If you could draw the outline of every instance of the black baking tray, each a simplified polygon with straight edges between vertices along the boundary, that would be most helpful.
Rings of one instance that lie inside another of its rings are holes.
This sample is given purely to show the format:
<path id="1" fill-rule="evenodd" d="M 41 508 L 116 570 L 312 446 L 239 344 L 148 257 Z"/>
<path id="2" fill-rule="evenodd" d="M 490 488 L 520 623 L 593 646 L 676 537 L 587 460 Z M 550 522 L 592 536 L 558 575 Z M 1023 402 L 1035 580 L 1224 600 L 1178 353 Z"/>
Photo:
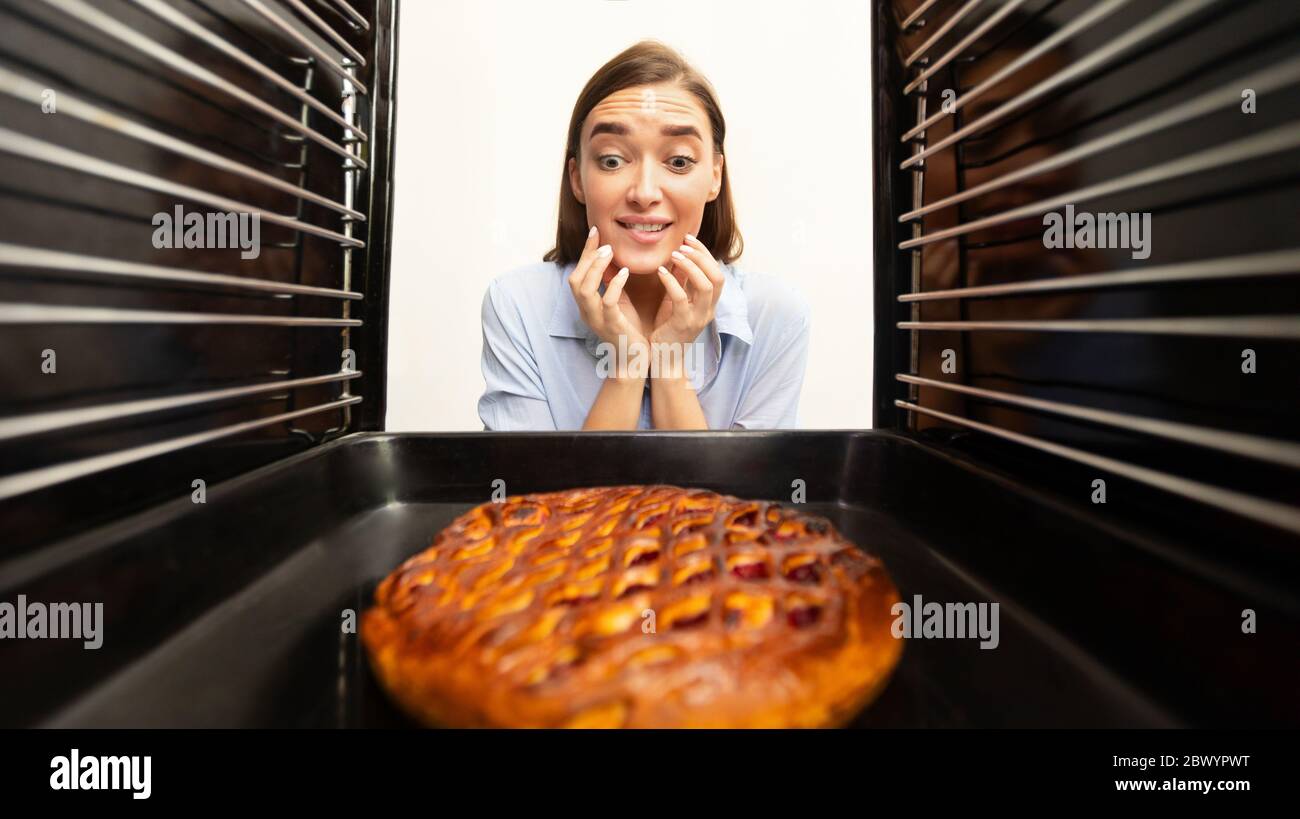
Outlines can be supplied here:
<path id="1" fill-rule="evenodd" d="M 796 480 L 804 481 L 808 511 L 829 517 L 849 539 L 881 557 L 905 600 L 999 603 L 1000 644 L 982 651 L 975 640 L 908 640 L 896 673 L 881 697 L 852 723 L 861 727 L 1143 726 L 1300 724 L 1294 693 L 1295 590 L 1188 553 L 1042 490 L 1021 485 L 923 437 L 882 431 L 795 432 L 354 434 L 209 488 L 203 505 L 188 496 L 0 563 L 1 600 L 104 602 L 103 647 L 93 651 L 67 640 L 6 641 L 3 666 L 24 672 L 0 675 L 0 725 L 397 727 L 411 725 L 387 700 L 371 675 L 357 637 L 342 628 L 345 612 L 367 608 L 377 582 L 464 510 L 490 499 L 496 479 L 512 494 L 596 485 L 667 483 L 790 503 Z M 1252 602 L 1266 627 L 1247 637 L 1238 627 L 1243 601 Z"/>

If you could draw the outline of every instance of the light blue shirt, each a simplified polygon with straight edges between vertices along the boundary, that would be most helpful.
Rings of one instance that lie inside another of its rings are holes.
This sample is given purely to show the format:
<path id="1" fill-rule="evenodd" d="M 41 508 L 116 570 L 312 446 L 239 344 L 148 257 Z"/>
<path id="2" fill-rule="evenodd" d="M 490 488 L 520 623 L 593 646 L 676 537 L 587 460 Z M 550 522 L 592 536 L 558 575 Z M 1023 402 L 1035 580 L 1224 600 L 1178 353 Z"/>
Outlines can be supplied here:
<path id="1" fill-rule="evenodd" d="M 576 263 L 561 267 L 553 262 L 539 262 L 504 273 L 490 283 L 482 304 L 483 347 L 481 364 L 486 386 L 477 408 L 486 430 L 503 431 L 581 430 L 603 382 L 598 363 L 609 351 L 585 323 L 566 279 Z M 792 286 L 774 276 L 740 270 L 729 264 L 721 266 L 726 279 L 712 320 L 695 341 L 688 370 L 710 430 L 796 428 L 799 399 L 807 357 L 810 322 L 809 304 Z M 651 429 L 650 382 L 648 378 L 638 428 Z"/>

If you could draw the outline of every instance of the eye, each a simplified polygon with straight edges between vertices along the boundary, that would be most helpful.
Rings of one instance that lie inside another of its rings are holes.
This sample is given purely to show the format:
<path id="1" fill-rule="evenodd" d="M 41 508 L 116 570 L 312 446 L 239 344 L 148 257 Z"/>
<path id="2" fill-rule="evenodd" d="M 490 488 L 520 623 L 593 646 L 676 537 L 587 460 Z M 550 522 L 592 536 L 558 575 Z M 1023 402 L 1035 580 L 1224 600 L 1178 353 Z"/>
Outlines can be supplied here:
<path id="1" fill-rule="evenodd" d="M 684 155 L 677 155 L 669 159 L 670 168 L 679 172 L 689 171 L 698 162 L 694 158 Z M 597 157 L 598 164 L 602 169 L 611 171 L 618 170 L 624 160 L 620 156 L 612 154 L 607 154 Z"/>

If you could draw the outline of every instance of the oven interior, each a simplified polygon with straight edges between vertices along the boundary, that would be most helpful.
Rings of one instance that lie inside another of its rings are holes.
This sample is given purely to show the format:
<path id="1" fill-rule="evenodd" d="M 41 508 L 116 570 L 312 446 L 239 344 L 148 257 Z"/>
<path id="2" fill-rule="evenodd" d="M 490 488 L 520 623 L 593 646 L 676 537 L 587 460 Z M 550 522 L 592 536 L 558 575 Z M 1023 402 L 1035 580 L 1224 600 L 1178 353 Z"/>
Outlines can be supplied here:
<path id="1" fill-rule="evenodd" d="M 884 560 L 905 600 L 999 603 L 1002 629 L 994 651 L 969 640 L 909 640 L 890 687 L 852 724 L 862 727 L 1300 725 L 1300 559 L 1300 290 L 1296 221 L 1300 164 L 1300 5 L 1282 0 L 872 0 L 871 54 L 875 173 L 874 430 L 675 433 L 385 433 L 388 255 L 395 160 L 397 0 L 0 0 L 0 338 L 4 384 L 0 422 L 0 600 L 102 601 L 103 647 L 58 640 L 6 640 L 0 725 L 408 727 L 377 687 L 345 615 L 368 607 L 376 582 L 504 480 L 510 494 L 622 483 L 669 483 L 786 502 L 802 480 L 809 507 Z M 259 214 L 261 250 L 186 248 L 183 234 L 159 229 L 189 213 Z M 1071 231 L 1071 246 L 1049 245 L 1046 216 L 1109 213 L 1112 247 Z"/>

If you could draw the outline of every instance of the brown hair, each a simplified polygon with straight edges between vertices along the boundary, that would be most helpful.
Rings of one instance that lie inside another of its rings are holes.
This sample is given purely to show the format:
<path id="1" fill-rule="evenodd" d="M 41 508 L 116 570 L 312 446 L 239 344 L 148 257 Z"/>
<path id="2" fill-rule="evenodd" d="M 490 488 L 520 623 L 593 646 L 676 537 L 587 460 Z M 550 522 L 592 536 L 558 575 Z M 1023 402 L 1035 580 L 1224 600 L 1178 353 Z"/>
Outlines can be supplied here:
<path id="1" fill-rule="evenodd" d="M 711 84 L 670 47 L 653 40 L 644 40 L 628 48 L 601 67 L 588 82 L 577 99 L 570 120 L 561 180 L 556 244 L 544 257 L 543 261 L 553 261 L 562 266 L 578 260 L 587 238 L 588 231 L 585 208 L 574 195 L 569 180 L 568 161 L 579 158 L 581 130 L 586 118 L 593 108 L 609 95 L 629 87 L 670 82 L 677 83 L 699 100 L 707 115 L 712 129 L 714 151 L 722 155 L 725 133 L 725 121 Z M 720 263 L 731 263 L 743 253 L 743 240 L 737 226 L 728 178 L 728 164 L 724 161 L 719 194 L 705 205 L 700 229 L 697 237 Z"/>

